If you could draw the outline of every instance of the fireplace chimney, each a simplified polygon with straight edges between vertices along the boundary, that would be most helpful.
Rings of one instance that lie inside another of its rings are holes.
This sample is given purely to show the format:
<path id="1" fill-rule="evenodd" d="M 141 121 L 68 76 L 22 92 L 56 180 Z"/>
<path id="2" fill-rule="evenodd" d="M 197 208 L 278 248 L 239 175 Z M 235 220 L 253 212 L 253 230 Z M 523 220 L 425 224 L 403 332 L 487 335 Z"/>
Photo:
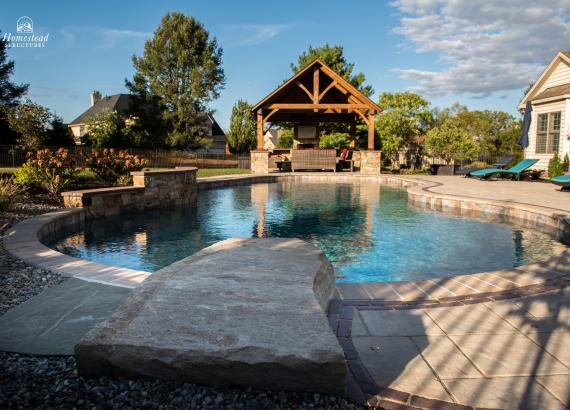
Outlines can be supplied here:
<path id="1" fill-rule="evenodd" d="M 91 106 L 95 105 L 95 103 L 101 99 L 101 93 L 98 91 L 93 91 L 90 96 L 91 102 Z"/>

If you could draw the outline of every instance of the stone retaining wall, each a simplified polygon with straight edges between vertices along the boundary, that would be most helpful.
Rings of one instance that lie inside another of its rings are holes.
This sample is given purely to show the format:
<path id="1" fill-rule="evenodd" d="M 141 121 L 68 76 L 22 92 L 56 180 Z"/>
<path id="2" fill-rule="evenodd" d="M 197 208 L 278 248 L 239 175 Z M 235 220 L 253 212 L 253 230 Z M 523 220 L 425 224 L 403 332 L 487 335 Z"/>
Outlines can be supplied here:
<path id="1" fill-rule="evenodd" d="M 197 167 L 180 167 L 175 170 L 159 171 L 142 171 L 132 172 L 133 180 L 133 186 L 127 187 L 117 187 L 66 192 L 62 193 L 65 207 L 80 207 L 85 209 L 85 213 L 87 218 L 102 217 L 130 211 L 135 211 L 186 204 L 195 198 L 197 193 L 197 184 L 196 177 Z"/>

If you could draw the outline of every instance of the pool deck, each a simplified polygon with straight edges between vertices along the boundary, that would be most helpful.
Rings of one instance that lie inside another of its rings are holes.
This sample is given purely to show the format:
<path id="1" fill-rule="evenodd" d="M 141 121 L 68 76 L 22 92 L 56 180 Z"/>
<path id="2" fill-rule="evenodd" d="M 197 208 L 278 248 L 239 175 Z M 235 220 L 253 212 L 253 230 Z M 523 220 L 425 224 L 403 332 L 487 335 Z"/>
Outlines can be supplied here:
<path id="1" fill-rule="evenodd" d="M 567 248 L 547 260 L 507 270 L 413 282 L 350 284 L 337 284 L 338 298 L 329 305 L 329 322 L 343 349 L 352 378 L 348 385 L 350 396 L 384 408 L 536 408 L 553 409 L 570 407 L 570 295 L 567 287 L 570 282 L 570 252 Z M 382 175 L 381 179 L 411 184 L 419 180 L 425 185 L 409 188 L 415 194 L 475 203 L 482 207 L 509 207 L 570 221 L 570 193 L 562 192 L 554 184 L 507 181 L 482 181 L 458 177 L 404 176 Z M 89 281 L 88 260 L 70 264 L 45 249 L 39 249 L 17 237 L 5 239 L 6 248 L 32 263 L 38 263 L 48 251 L 53 267 L 63 262 L 68 276 Z M 34 319 L 29 314 L 38 307 L 33 298 L 18 307 L 18 321 L 10 321 L 10 312 L 0 319 L 0 329 L 21 328 Z M 222 186 L 268 178 L 248 175 L 199 179 L 199 186 Z M 93 278 L 111 286 L 135 287 L 137 283 L 126 282 L 131 272 L 111 272 L 102 274 Z M 47 315 L 40 325 L 52 329 L 49 320 L 62 329 L 73 316 L 60 306 L 57 315 Z M 316 179 L 340 178 L 349 180 L 366 176 L 326 173 L 279 174 L 279 176 L 309 176 Z M 38 229 L 29 221 L 20 232 L 29 236 Z M 79 334 L 70 332 L 68 347 Z M 143 278 L 144 272 L 135 274 L 137 281 Z M 111 281 L 100 280 L 110 274 Z"/>

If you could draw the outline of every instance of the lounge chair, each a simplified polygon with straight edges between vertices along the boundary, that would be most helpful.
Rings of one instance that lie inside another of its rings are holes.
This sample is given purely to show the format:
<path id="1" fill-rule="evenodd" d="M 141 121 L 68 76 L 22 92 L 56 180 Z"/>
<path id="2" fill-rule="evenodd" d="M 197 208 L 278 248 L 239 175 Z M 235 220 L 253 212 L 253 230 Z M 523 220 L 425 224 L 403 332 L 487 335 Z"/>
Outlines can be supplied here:
<path id="1" fill-rule="evenodd" d="M 561 190 L 564 191 L 570 191 L 570 174 L 565 174 L 567 175 L 563 175 L 551 178 L 550 181 L 555 184 L 561 186 Z"/>
<path id="2" fill-rule="evenodd" d="M 478 171 L 485 169 L 480 167 L 476 168 L 477 167 L 462 166 L 459 170 L 455 171 L 455 175 L 463 175 L 466 177 L 470 177 L 473 172 Z M 504 169 L 509 162 L 514 158 L 511 156 L 505 155 L 496 162 L 497 163 L 492 164 L 491 168 Z"/>
<path id="3" fill-rule="evenodd" d="M 471 172 L 469 176 L 474 177 L 478 177 L 481 179 L 487 179 L 494 175 L 498 175 L 502 177 L 509 176 L 513 179 L 520 180 L 523 173 L 525 172 L 532 166 L 538 162 L 538 159 L 524 159 L 509 169 L 491 168 Z"/>

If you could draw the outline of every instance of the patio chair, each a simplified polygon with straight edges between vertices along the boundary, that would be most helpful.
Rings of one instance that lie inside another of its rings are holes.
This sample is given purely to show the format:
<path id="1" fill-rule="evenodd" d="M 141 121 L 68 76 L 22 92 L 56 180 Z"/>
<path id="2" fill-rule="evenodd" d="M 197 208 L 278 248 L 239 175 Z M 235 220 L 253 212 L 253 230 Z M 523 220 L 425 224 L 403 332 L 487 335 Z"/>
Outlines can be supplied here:
<path id="1" fill-rule="evenodd" d="M 561 186 L 561 190 L 564 191 L 569 191 L 570 193 L 570 174 L 565 174 L 567 175 L 563 175 L 551 178 L 550 181 L 551 182 L 557 185 Z"/>
<path id="2" fill-rule="evenodd" d="M 513 179 L 520 180 L 523 173 L 527 172 L 529 168 L 538 162 L 538 159 L 524 159 L 509 169 L 489 168 L 477 171 L 474 171 L 469 174 L 470 177 L 478 177 L 481 179 L 488 179 L 494 175 L 498 175 L 502 177 L 509 176 Z"/>
<path id="3" fill-rule="evenodd" d="M 353 151 L 345 148 L 344 150 L 343 148 L 341 155 L 339 159 L 337 159 L 337 167 L 339 171 L 341 171 L 348 168 L 352 173 L 354 170 L 354 160 L 352 159 L 353 153 Z"/>

